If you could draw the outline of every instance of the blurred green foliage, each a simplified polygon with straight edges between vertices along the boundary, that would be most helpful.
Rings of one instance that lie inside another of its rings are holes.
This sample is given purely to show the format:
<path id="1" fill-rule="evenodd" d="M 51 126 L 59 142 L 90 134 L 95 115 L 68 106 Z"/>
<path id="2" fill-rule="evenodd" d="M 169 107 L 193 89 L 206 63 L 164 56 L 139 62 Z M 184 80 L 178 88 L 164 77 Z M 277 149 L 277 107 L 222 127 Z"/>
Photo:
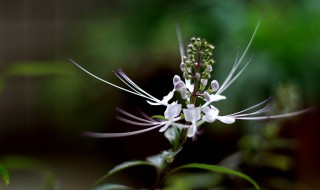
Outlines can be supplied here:
<path id="1" fill-rule="evenodd" d="M 0 91 L 5 98 L 3 102 L 17 101 L 12 94 L 16 94 L 12 86 L 20 87 L 14 79 L 22 79 L 34 84 L 29 92 L 21 91 L 19 95 L 27 99 L 21 102 L 27 107 L 35 111 L 27 117 L 33 117 L 35 122 L 24 124 L 35 134 L 30 138 L 35 141 L 25 150 L 33 150 L 33 154 L 49 153 L 53 147 L 62 153 L 76 151 L 90 152 L 95 147 L 107 160 L 127 160 L 123 157 L 145 157 L 149 154 L 159 153 L 167 144 L 157 141 L 156 137 L 145 136 L 129 139 L 129 143 L 110 143 L 111 141 L 98 141 L 81 137 L 80 132 L 84 130 L 97 131 L 120 131 L 126 127 L 115 120 L 115 108 L 119 106 L 124 108 L 137 106 L 142 109 L 152 112 L 145 102 L 104 84 L 88 76 L 69 63 L 66 57 L 70 57 L 93 73 L 113 83 L 122 84 L 112 74 L 112 70 L 122 68 L 139 85 L 152 94 L 160 98 L 172 89 L 171 79 L 174 74 L 179 74 L 180 57 L 175 29 L 176 21 L 180 24 L 183 38 L 186 43 L 192 36 L 200 36 L 216 46 L 214 53 L 215 61 L 213 75 L 221 83 L 230 71 L 239 46 L 241 53 L 246 45 L 261 15 L 262 22 L 249 53 L 255 53 L 253 61 L 239 79 L 226 92 L 229 101 L 219 102 L 222 114 L 227 114 L 236 112 L 266 98 L 280 86 L 281 95 L 275 101 L 279 110 L 284 112 L 293 109 L 319 105 L 320 87 L 317 82 L 320 78 L 319 50 L 320 46 L 320 0 L 291 0 L 277 1 L 273 0 L 221 1 L 206 0 L 168 1 L 122 0 L 114 2 L 95 0 L 82 0 L 73 6 L 72 16 L 65 18 L 69 25 L 61 33 L 63 42 L 47 52 L 59 52 L 52 57 L 41 59 L 31 59 L 0 63 Z M 239 161 L 256 167 L 260 163 L 279 170 L 290 171 L 295 160 L 285 154 L 275 154 L 274 150 L 279 148 L 291 151 L 296 144 L 296 140 L 286 139 L 272 131 L 278 124 L 268 123 L 263 129 L 260 122 L 256 128 L 251 122 L 245 123 L 240 122 L 236 127 L 214 127 L 223 125 L 218 123 L 206 127 L 218 145 L 222 145 L 215 152 L 219 158 L 238 151 L 247 151 L 248 156 Z M 2 122 L 0 138 L 8 140 L 23 132 L 21 124 L 17 118 L 23 118 L 28 111 L 22 112 L 23 106 L 17 110 L 2 109 L 18 114 L 9 121 Z M 5 151 L 26 154 L 19 145 Z M 225 142 L 230 138 L 238 138 L 230 142 L 239 141 L 239 148 Z M 179 181 L 190 181 L 187 175 L 174 182 L 179 187 Z M 281 99 L 289 100 L 289 95 L 294 95 L 293 100 L 285 103 Z M 57 10 L 57 14 L 68 7 L 62 3 L 61 10 Z M 156 143 L 151 147 L 145 147 L 148 141 Z M 211 153 L 210 151 L 198 156 L 205 157 Z M 281 176 L 282 181 L 287 184 L 286 177 Z M 42 129 L 37 134 L 34 129 Z M 7 143 L 0 142 L 3 147 Z M 57 146 L 62 144 L 65 149 Z M 49 131 L 43 135 L 42 131 Z"/>
<path id="2" fill-rule="evenodd" d="M 1 164 L 0 165 L 0 174 L 5 184 L 8 185 L 10 181 L 9 176 L 9 174 L 6 168 Z"/>

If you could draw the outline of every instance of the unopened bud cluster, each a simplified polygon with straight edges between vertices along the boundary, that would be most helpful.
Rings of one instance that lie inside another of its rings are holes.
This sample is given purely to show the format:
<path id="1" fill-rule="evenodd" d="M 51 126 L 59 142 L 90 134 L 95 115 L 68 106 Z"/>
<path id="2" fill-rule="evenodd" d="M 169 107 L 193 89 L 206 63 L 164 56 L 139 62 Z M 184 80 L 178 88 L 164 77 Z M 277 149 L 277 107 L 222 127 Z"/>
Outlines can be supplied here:
<path id="1" fill-rule="evenodd" d="M 212 65 L 215 62 L 212 58 L 212 53 L 214 46 L 208 43 L 205 39 L 197 38 L 191 38 L 191 43 L 187 47 L 187 55 L 183 57 L 183 60 L 180 66 L 181 71 L 183 72 L 183 78 L 186 80 L 191 81 L 196 88 L 192 89 L 188 89 L 183 81 L 177 76 L 173 79 L 173 83 L 175 87 L 175 90 L 180 92 L 183 99 L 188 99 L 191 94 L 198 93 L 198 91 L 204 91 L 207 85 L 208 81 L 211 77 Z M 211 84 L 211 89 L 207 89 L 210 94 L 218 89 L 219 85 L 213 81 Z M 196 90 L 196 92 L 193 91 Z"/>
<path id="2" fill-rule="evenodd" d="M 191 42 L 188 46 L 187 52 L 187 56 L 183 56 L 183 61 L 180 66 L 181 70 L 183 73 L 183 77 L 188 80 L 191 79 L 198 79 L 196 80 L 202 79 L 206 80 L 210 78 L 210 73 L 212 70 L 212 66 L 211 66 L 214 62 L 215 61 L 211 58 L 214 47 L 214 46 L 210 44 L 205 40 L 200 38 L 197 38 L 193 37 L 192 39 L 191 37 Z"/>

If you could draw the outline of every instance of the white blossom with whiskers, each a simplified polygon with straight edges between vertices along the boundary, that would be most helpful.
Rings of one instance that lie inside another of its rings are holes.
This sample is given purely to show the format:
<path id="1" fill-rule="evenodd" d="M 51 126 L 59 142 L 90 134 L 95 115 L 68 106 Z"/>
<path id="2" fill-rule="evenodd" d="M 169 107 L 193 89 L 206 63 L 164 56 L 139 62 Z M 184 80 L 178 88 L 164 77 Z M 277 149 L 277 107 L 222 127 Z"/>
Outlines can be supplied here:
<path id="1" fill-rule="evenodd" d="M 121 116 L 116 117 L 122 121 L 129 124 L 141 126 L 146 128 L 134 131 L 121 133 L 106 133 L 84 132 L 85 135 L 98 138 L 122 137 L 140 134 L 152 130 L 160 128 L 159 131 L 163 132 L 173 125 L 182 128 L 188 128 L 188 132 L 187 136 L 193 138 L 197 133 L 199 126 L 206 122 L 212 123 L 218 120 L 226 124 L 231 124 L 238 120 L 261 120 L 283 118 L 295 116 L 309 111 L 309 109 L 283 114 L 267 116 L 260 115 L 267 112 L 272 108 L 270 105 L 270 98 L 250 107 L 232 114 L 224 115 L 219 115 L 219 109 L 213 106 L 212 103 L 218 101 L 226 99 L 222 94 L 229 86 L 235 82 L 252 60 L 253 54 L 239 71 L 238 69 L 247 53 L 250 46 L 258 29 L 260 23 L 260 19 L 248 44 L 240 58 L 238 58 L 239 50 L 237 52 L 235 62 L 229 74 L 221 85 L 215 80 L 212 80 L 210 86 L 207 90 L 203 90 L 207 87 L 208 78 L 201 78 L 201 73 L 195 73 L 193 82 L 190 78 L 190 74 L 193 70 L 184 64 L 184 60 L 190 59 L 190 55 L 185 56 L 184 46 L 182 40 L 181 33 L 178 26 L 177 31 L 181 60 L 181 64 L 180 68 L 186 73 L 183 82 L 177 74 L 173 78 L 173 90 L 161 100 L 154 97 L 141 88 L 135 83 L 120 69 L 113 73 L 129 88 L 121 87 L 98 77 L 82 67 L 73 60 L 69 59 L 72 63 L 91 76 L 103 82 L 119 89 L 141 97 L 146 99 L 150 105 L 162 105 L 166 107 L 162 119 L 155 119 L 142 112 L 140 117 L 129 113 L 121 109 L 117 109 Z M 182 99 L 186 101 L 187 107 L 183 109 L 181 104 L 176 101 L 168 103 L 173 97 L 175 92 L 180 93 Z M 202 105 L 195 106 L 195 101 L 190 103 L 191 96 L 199 96 L 206 102 Z M 195 80 L 204 85 L 201 91 L 193 92 L 195 86 Z M 211 65 L 206 65 L 205 71 L 211 73 L 212 69 Z M 192 48 L 191 52 L 196 48 L 192 45 L 188 46 Z M 195 67 L 199 66 L 198 62 L 194 62 Z M 214 47 L 210 44 L 209 48 L 211 51 Z M 208 73 L 203 73 L 208 77 Z M 200 38 L 196 38 L 195 40 L 200 40 Z M 215 63 L 211 59 L 211 63 Z"/>

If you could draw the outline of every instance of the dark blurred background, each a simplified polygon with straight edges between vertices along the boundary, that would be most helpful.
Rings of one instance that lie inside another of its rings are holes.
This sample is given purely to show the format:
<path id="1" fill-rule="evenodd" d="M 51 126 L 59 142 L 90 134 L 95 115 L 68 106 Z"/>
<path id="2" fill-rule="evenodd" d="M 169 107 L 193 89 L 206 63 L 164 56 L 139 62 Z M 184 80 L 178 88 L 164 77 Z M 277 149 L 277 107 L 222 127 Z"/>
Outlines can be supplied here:
<path id="1" fill-rule="evenodd" d="M 198 36 L 206 39 L 217 47 L 214 51 L 215 62 L 213 77 L 222 83 L 232 66 L 238 48 L 243 52 L 261 15 L 261 25 L 247 57 L 254 52 L 255 58 L 243 74 L 225 93 L 228 99 L 218 104 L 222 114 L 233 113 L 248 107 L 272 95 L 275 103 L 275 113 L 280 113 L 318 106 L 320 102 L 320 62 L 320 0 L 274 1 L 218 1 L 208 0 L 166 1 L 120 0 L 114 1 L 92 0 L 46 0 L 0 0 L 0 162 L 9 169 L 11 180 L 10 184 L 2 189 L 45 189 L 47 173 L 53 176 L 56 189 L 87 189 L 92 183 L 115 165 L 127 160 L 141 159 L 169 148 L 169 144 L 163 136 L 156 131 L 131 137 L 115 139 L 95 139 L 82 136 L 81 131 L 114 132 L 134 130 L 139 127 L 125 125 L 116 119 L 116 106 L 133 113 L 139 113 L 139 108 L 150 115 L 163 114 L 163 107 L 151 107 L 143 99 L 111 87 L 89 76 L 70 63 L 67 58 L 71 58 L 81 65 L 97 75 L 111 82 L 121 85 L 121 81 L 112 75 L 112 71 L 121 67 L 132 80 L 155 97 L 161 98 L 172 89 L 172 77 L 176 74 L 181 74 L 179 68 L 180 58 L 175 28 L 175 22 L 179 22 L 185 43 L 193 36 Z M 268 142 L 268 138 L 294 141 L 294 148 L 289 145 L 278 150 L 271 150 L 272 154 L 285 157 L 284 166 L 290 158 L 291 165 L 284 171 L 265 170 L 272 166 L 256 166 L 245 160 L 240 163 L 242 169 L 263 185 L 270 186 L 265 172 L 270 172 L 271 177 L 277 176 L 301 185 L 301 189 L 315 189 L 319 187 L 320 169 L 320 144 L 319 113 L 315 111 L 289 120 L 269 122 L 264 121 L 238 122 L 232 125 L 223 125 L 218 122 L 204 126 L 204 132 L 196 142 L 189 144 L 177 161 L 177 165 L 189 162 L 202 162 L 217 164 L 226 157 L 249 147 L 259 153 L 256 149 L 256 141 L 249 140 L 243 147 L 243 136 L 263 139 Z M 278 129 L 268 136 L 268 126 Z M 130 181 L 130 177 L 123 176 L 126 180 Z M 28 167 L 23 165 L 24 160 Z"/>

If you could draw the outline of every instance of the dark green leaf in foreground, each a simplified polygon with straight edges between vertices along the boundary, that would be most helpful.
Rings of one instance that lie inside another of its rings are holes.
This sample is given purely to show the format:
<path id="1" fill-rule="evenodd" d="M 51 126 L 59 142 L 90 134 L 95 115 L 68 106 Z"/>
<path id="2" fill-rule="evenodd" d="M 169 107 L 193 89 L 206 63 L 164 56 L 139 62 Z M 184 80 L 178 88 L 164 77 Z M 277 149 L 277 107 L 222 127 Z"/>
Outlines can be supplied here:
<path id="1" fill-rule="evenodd" d="M 116 166 L 105 175 L 103 176 L 93 184 L 90 188 L 92 190 L 100 190 L 101 186 L 97 186 L 100 184 L 104 181 L 106 180 L 113 175 L 121 171 L 131 167 L 140 166 L 151 166 L 157 168 L 157 166 L 156 166 L 150 162 L 146 161 L 128 161 Z"/>
<path id="2" fill-rule="evenodd" d="M 215 165 L 201 164 L 197 163 L 193 163 L 191 164 L 187 164 L 174 169 L 174 170 L 171 171 L 171 174 L 176 172 L 182 169 L 188 169 L 186 168 L 193 169 L 199 169 L 208 170 L 214 172 L 215 172 L 232 175 L 236 176 L 240 178 L 244 179 L 250 183 L 254 186 L 256 190 L 260 190 L 260 189 L 257 183 L 251 178 L 245 174 L 242 173 L 225 167 Z"/>
<path id="3" fill-rule="evenodd" d="M 106 184 L 100 185 L 94 188 L 94 190 L 133 190 L 135 189 L 124 185 L 115 184 L 111 184 L 107 183 Z"/>
<path id="4" fill-rule="evenodd" d="M 5 184 L 8 185 L 9 183 L 9 174 L 7 170 L 0 164 L 0 176 L 1 174 L 3 181 L 4 179 Z"/>

